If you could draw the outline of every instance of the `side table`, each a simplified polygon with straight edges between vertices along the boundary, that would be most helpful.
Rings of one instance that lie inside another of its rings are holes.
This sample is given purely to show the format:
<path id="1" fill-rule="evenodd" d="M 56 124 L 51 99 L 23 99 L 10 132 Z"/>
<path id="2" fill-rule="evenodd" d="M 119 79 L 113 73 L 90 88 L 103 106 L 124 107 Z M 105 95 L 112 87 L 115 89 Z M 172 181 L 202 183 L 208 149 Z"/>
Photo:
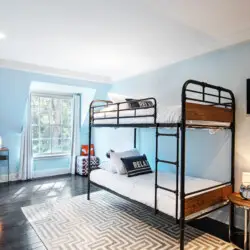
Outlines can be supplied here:
<path id="1" fill-rule="evenodd" d="M 229 201 L 236 206 L 240 207 L 244 209 L 244 244 L 244 250 L 246 250 L 250 249 L 248 245 L 248 228 L 249 216 L 250 204 L 250 200 L 247 200 L 243 199 L 239 193 L 232 193 L 232 194 L 228 196 Z"/>
<path id="2" fill-rule="evenodd" d="M 3 148 L 0 148 L 0 153 L 4 152 L 5 153 L 4 155 L 0 154 L 0 161 L 6 161 L 7 159 L 8 163 L 7 166 L 8 170 L 7 174 L 8 172 L 8 185 L 9 183 L 9 171 L 10 173 L 9 168 L 9 149 L 5 147 L 1 147 Z"/>

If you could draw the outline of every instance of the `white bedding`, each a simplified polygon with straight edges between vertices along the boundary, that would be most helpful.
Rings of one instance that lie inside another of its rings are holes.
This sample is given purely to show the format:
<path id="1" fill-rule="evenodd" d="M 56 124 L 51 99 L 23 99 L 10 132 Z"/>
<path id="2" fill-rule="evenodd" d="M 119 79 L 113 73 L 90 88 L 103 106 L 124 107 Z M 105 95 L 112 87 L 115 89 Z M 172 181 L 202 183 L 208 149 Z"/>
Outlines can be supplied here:
<path id="1" fill-rule="evenodd" d="M 142 203 L 153 208 L 154 208 L 154 193 L 155 173 L 142 175 L 128 178 L 127 175 L 120 175 L 112 173 L 102 169 L 91 171 L 90 177 L 91 181 L 103 186 L 120 194 L 131 199 Z M 176 198 L 175 194 L 158 188 L 158 204 L 157 202 L 158 210 L 175 217 L 175 210 Z M 220 184 L 221 183 L 216 181 L 186 176 L 185 179 L 185 192 L 187 193 Z M 176 189 L 176 175 L 171 173 L 159 172 L 158 175 L 158 185 L 174 190 Z"/>
<path id="2" fill-rule="evenodd" d="M 149 116 L 154 114 L 154 108 L 147 108 L 147 109 L 127 110 L 123 111 L 119 111 L 119 118 L 120 116 L 119 123 L 122 124 L 136 124 L 140 123 L 142 124 L 146 123 L 149 124 L 153 124 L 154 122 L 154 117 L 122 118 L 123 117 L 130 116 L 134 116 L 136 111 L 137 116 L 145 115 Z M 173 124 L 182 122 L 181 121 L 181 105 L 176 105 L 178 106 L 159 106 L 157 109 L 157 123 L 167 123 L 165 124 L 173 123 Z M 94 124 L 117 124 L 117 111 L 113 111 L 111 112 L 102 112 L 96 113 L 94 114 L 94 118 L 108 118 L 108 119 L 94 120 Z M 204 125 L 225 126 L 230 126 L 230 123 L 223 122 L 203 121 L 187 121 L 188 124 Z"/>

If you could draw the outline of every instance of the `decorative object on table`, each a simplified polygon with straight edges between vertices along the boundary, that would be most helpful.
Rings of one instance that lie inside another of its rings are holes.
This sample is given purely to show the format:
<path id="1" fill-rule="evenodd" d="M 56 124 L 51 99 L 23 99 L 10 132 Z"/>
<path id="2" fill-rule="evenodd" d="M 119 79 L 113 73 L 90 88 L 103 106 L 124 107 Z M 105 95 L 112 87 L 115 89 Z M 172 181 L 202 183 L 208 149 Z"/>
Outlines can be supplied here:
<path id="1" fill-rule="evenodd" d="M 76 173 L 80 175 L 87 176 L 88 174 L 88 156 L 77 156 L 76 159 Z M 91 169 L 97 169 L 100 163 L 100 162 L 99 158 L 95 156 L 91 156 Z"/>
<path id="2" fill-rule="evenodd" d="M 81 148 L 81 156 L 88 156 L 89 148 L 89 146 L 87 145 L 82 145 Z M 94 144 L 91 144 L 90 152 L 91 156 L 94 156 L 95 155 L 94 148 Z"/>
<path id="3" fill-rule="evenodd" d="M 243 199 L 250 199 L 250 172 L 243 172 L 242 175 L 242 183 L 240 187 L 240 194 Z"/>

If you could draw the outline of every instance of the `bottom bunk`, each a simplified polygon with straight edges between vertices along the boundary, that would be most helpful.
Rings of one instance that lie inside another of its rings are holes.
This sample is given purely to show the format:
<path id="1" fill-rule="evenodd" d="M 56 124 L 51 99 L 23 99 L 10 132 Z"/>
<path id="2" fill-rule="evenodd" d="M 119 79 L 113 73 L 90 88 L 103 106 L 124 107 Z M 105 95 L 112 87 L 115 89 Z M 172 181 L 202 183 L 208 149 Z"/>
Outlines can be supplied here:
<path id="1" fill-rule="evenodd" d="M 123 196 L 146 205 L 150 207 L 154 208 L 155 178 L 155 173 L 153 173 L 135 176 L 130 178 L 125 175 L 114 174 L 114 173 L 101 169 L 91 171 L 90 180 L 93 183 L 103 187 Z M 206 209 L 212 209 L 227 202 L 227 195 L 231 193 L 231 185 L 225 185 L 225 186 L 214 188 L 208 191 L 199 192 L 189 196 L 185 199 L 185 217 L 193 214 L 197 215 L 200 210 L 206 211 Z M 162 189 L 158 189 L 157 204 L 157 208 L 158 210 L 175 218 L 176 214 L 176 195 L 173 193 Z M 185 189 L 186 193 L 191 193 L 200 190 L 220 185 L 221 183 L 216 181 L 187 176 L 185 178 Z M 173 190 L 176 190 L 176 174 L 164 172 L 158 172 L 158 184 L 163 187 Z M 180 204 L 178 215 L 178 220 L 180 217 Z"/>

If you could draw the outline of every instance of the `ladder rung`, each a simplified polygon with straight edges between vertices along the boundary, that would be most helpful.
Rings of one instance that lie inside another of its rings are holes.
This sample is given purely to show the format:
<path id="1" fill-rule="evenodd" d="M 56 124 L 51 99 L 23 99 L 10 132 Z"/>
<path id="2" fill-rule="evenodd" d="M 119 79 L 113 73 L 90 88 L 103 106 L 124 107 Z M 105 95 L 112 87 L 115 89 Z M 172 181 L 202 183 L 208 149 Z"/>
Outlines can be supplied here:
<path id="1" fill-rule="evenodd" d="M 158 185 L 156 187 L 170 192 L 175 193 L 176 193 L 176 190 L 169 189 Z"/>
<path id="2" fill-rule="evenodd" d="M 160 162 L 174 165 L 177 165 L 177 162 L 168 161 L 166 160 L 161 160 L 159 159 L 156 161 Z"/>
<path id="3" fill-rule="evenodd" d="M 172 136 L 176 137 L 177 136 L 176 132 L 175 134 L 169 133 L 171 134 L 158 133 L 158 136 Z"/>

